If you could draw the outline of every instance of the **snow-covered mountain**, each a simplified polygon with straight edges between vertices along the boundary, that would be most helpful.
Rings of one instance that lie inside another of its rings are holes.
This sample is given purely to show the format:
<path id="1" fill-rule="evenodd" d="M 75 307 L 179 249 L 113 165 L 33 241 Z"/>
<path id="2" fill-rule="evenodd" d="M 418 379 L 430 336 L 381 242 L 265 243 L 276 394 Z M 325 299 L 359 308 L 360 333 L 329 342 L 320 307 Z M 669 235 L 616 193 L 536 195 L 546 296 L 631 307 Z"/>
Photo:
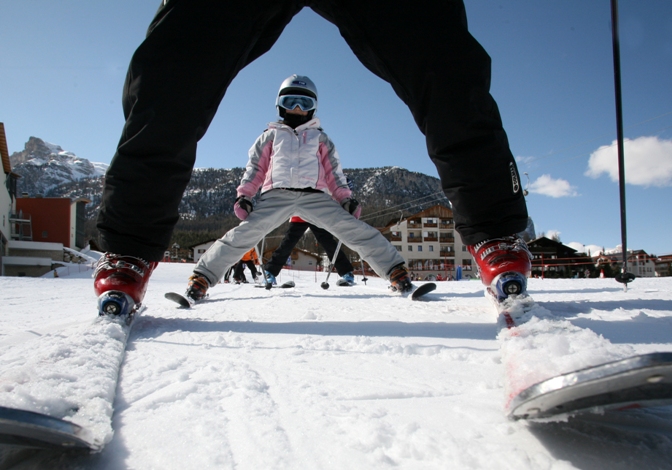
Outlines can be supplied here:
<path id="1" fill-rule="evenodd" d="M 14 171 L 21 176 L 18 182 L 18 189 L 19 193 L 25 192 L 32 196 L 39 194 L 46 195 L 55 188 L 62 185 L 76 182 L 88 178 L 98 178 L 104 175 L 108 165 L 103 163 L 93 163 L 85 158 L 81 158 L 57 145 L 46 142 L 36 137 L 30 137 L 26 143 L 23 151 L 13 153 L 10 157 L 11 164 Z"/>
<path id="2" fill-rule="evenodd" d="M 91 219 L 98 210 L 101 199 L 104 173 L 109 165 L 102 163 L 94 163 L 36 137 L 30 137 L 23 151 L 12 154 L 10 158 L 13 170 L 22 177 L 18 179 L 18 194 L 26 193 L 31 196 L 86 198 L 92 201 L 87 207 L 87 218 Z M 399 218 L 399 212 L 413 213 L 438 203 L 450 205 L 444 195 L 438 178 L 396 167 L 345 169 L 345 173 L 354 181 L 355 195 L 362 205 L 365 215 L 375 214 L 365 219 L 373 226 L 384 225 L 392 218 Z M 184 193 L 179 210 L 183 220 L 191 221 L 213 217 L 232 215 L 232 207 L 244 168 L 238 167 L 230 169 L 194 169 L 191 180 Z"/>

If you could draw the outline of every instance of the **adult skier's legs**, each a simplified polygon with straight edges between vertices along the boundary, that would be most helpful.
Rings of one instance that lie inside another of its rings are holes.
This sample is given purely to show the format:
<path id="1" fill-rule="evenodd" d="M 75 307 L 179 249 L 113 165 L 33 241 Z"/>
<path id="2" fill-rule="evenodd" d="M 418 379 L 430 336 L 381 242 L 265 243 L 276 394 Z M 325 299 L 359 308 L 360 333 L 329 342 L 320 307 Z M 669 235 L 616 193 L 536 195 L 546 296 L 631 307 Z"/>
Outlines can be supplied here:
<path id="1" fill-rule="evenodd" d="M 244 2 L 197 0 L 163 2 L 150 26 L 146 39 L 137 49 L 130 63 L 123 94 L 123 105 L 126 122 L 115 154 L 106 175 L 97 227 L 100 232 L 100 247 L 108 253 L 101 260 L 94 282 L 95 293 L 100 297 L 101 313 L 104 300 L 113 297 L 130 298 L 137 303 L 141 302 L 155 262 L 162 258 L 178 218 L 178 206 L 194 166 L 197 143 L 205 133 L 229 84 L 242 68 L 268 50 L 291 19 L 302 7 L 293 0 L 248 0 Z M 147 264 L 151 267 L 136 276 L 129 276 L 116 264 L 107 263 L 105 259 L 122 259 L 131 257 L 140 261 L 136 265 Z M 123 279 L 124 283 L 105 280 Z"/>
<path id="2" fill-rule="evenodd" d="M 381 9 L 377 2 L 357 0 L 315 0 L 310 4 L 314 10 L 338 26 L 341 33 L 362 63 L 378 76 L 390 83 L 396 93 L 408 106 L 418 126 L 426 137 L 428 152 L 436 166 L 446 195 L 452 203 L 456 229 L 472 254 L 476 253 L 475 245 L 521 232 L 526 228 L 528 216 L 517 167 L 510 149 L 496 104 L 490 94 L 490 57 L 468 31 L 464 6 L 461 0 L 434 2 L 391 0 Z M 524 242 L 515 237 L 513 243 L 499 244 L 508 257 L 520 257 L 513 272 L 523 281 L 529 272 L 530 261 L 526 250 L 517 250 Z M 497 257 L 479 258 L 474 255 L 480 270 L 489 274 L 482 277 L 485 286 L 491 287 L 487 279 L 505 274 L 509 271 L 506 264 L 496 263 Z M 519 281 L 517 290 L 524 293 L 525 285 Z"/>
<path id="3" fill-rule="evenodd" d="M 160 8 L 150 27 L 146 38 L 136 51 L 130 63 L 123 95 L 123 104 L 126 121 L 118 147 L 106 175 L 98 223 L 103 251 L 135 256 L 152 261 L 159 261 L 169 243 L 173 228 L 179 217 L 178 206 L 194 165 L 197 143 L 205 133 L 229 84 L 242 68 L 268 50 L 294 15 L 302 8 L 292 0 L 248 0 L 244 2 L 197 0 L 170 1 Z"/>

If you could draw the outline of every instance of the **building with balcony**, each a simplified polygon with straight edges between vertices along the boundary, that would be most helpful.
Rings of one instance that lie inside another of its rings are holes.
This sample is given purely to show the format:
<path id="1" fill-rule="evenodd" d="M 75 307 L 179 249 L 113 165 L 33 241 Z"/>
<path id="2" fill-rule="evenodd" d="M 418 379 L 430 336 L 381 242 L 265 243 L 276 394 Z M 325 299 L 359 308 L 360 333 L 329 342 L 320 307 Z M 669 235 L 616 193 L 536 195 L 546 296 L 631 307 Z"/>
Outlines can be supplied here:
<path id="1" fill-rule="evenodd" d="M 528 242 L 528 247 L 533 256 L 532 263 L 532 276 L 542 278 L 563 278 L 586 277 L 597 277 L 595 266 L 593 260 L 584 254 L 555 240 L 543 236 Z"/>
<path id="2" fill-rule="evenodd" d="M 660 263 L 660 258 L 656 258 L 650 255 L 643 250 L 628 250 L 627 255 L 627 272 L 633 274 L 637 277 L 652 277 L 661 276 L 661 272 L 665 272 L 664 263 Z M 603 253 L 593 256 L 593 260 L 597 269 L 606 272 L 607 277 L 611 277 L 622 271 L 623 261 L 623 256 L 622 252 L 615 252 L 607 254 Z"/>
<path id="3" fill-rule="evenodd" d="M 655 259 L 655 273 L 656 277 L 665 277 L 672 276 L 672 254 L 668 254 L 660 256 Z"/>
<path id="4" fill-rule="evenodd" d="M 12 239 L 23 241 L 28 241 L 54 243 L 59 243 L 68 248 L 79 250 L 85 247 L 87 243 L 85 236 L 85 206 L 92 201 L 85 198 L 80 198 L 73 201 L 69 198 L 19 197 L 16 201 L 16 213 L 11 220 L 13 222 Z"/>
<path id="5" fill-rule="evenodd" d="M 476 270 L 471 256 L 454 229 L 453 213 L 451 209 L 442 205 L 437 205 L 407 217 L 392 222 L 380 231 L 392 243 L 405 260 L 410 272 L 420 279 L 433 279 L 439 277 L 445 279 L 455 278 L 459 269 L 465 278 L 476 277 Z"/>
<path id="6" fill-rule="evenodd" d="M 0 217 L 1 221 L 0 226 L 0 268 L 2 265 L 3 257 L 7 255 L 8 247 L 8 242 L 11 238 L 12 225 L 10 222 L 11 215 L 15 212 L 15 208 L 17 188 L 17 180 L 20 176 L 12 172 L 8 150 L 4 126 L 0 121 L 0 157 L 2 168 L 2 172 L 0 172 Z"/>

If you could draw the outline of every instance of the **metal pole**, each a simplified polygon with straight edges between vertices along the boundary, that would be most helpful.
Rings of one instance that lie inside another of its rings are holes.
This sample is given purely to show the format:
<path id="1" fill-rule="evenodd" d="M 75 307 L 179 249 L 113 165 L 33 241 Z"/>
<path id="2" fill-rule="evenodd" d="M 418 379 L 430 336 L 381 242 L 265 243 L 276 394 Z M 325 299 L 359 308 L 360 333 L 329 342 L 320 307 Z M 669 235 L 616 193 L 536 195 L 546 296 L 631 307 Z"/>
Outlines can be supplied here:
<path id="1" fill-rule="evenodd" d="M 266 289 L 270 289 L 273 287 L 272 286 L 268 281 L 264 267 L 263 258 L 264 247 L 265 241 L 265 235 L 262 239 L 261 246 L 261 253 L 258 247 L 258 245 L 255 245 L 255 250 L 257 253 L 258 258 L 260 263 L 260 267 L 264 281 L 264 285 Z"/>
<path id="2" fill-rule="evenodd" d="M 619 182 L 620 207 L 622 249 L 623 260 L 621 273 L 616 276 L 616 280 L 624 284 L 624 290 L 627 291 L 627 283 L 631 282 L 636 277 L 627 271 L 627 235 L 626 212 L 625 178 L 624 163 L 624 148 L 622 104 L 620 53 L 618 23 L 618 0 L 611 0 L 612 36 L 614 71 L 615 96 L 617 129 L 617 139 Z"/>
<path id="3" fill-rule="evenodd" d="M 330 263 L 326 280 L 320 285 L 324 289 L 328 289 L 329 287 L 328 280 L 331 273 L 335 264 L 335 261 L 339 253 L 342 243 L 340 239 L 335 250 L 332 260 L 331 259 Z"/>

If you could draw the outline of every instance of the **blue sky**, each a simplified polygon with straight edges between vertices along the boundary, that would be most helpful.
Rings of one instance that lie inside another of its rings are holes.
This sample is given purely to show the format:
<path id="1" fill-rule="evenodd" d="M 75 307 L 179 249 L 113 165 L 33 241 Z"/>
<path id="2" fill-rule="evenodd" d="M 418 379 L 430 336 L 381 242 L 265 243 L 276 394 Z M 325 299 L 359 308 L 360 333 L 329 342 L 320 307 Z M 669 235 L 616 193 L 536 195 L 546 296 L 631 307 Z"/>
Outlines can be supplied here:
<path id="1" fill-rule="evenodd" d="M 528 206 L 538 232 L 558 233 L 563 243 L 613 248 L 621 243 L 618 183 L 611 176 L 616 174 L 614 85 L 609 0 L 465 0 L 471 31 L 493 58 L 492 93 L 498 103 L 513 152 L 529 188 Z M 159 2 L 154 0 L 0 0 L 0 119 L 5 125 L 10 153 L 22 150 L 30 135 L 39 137 L 91 161 L 110 163 L 123 123 L 120 99 L 126 69 L 132 53 L 143 38 Z M 208 132 L 199 145 L 196 167 L 232 168 L 246 165 L 248 148 L 269 122 L 275 119 L 274 98 L 281 80 L 292 73 L 306 74 L 316 82 L 320 95 L 319 118 L 338 148 L 345 168 L 396 166 L 436 176 L 436 170 L 426 154 L 424 139 L 407 110 L 388 85 L 366 70 L 354 56 L 334 26 L 306 8 L 294 18 L 272 50 L 241 72 L 231 85 Z M 628 247 L 658 254 L 672 253 L 672 135 L 672 2 L 668 0 L 620 0 L 619 4 L 627 185 Z"/>

